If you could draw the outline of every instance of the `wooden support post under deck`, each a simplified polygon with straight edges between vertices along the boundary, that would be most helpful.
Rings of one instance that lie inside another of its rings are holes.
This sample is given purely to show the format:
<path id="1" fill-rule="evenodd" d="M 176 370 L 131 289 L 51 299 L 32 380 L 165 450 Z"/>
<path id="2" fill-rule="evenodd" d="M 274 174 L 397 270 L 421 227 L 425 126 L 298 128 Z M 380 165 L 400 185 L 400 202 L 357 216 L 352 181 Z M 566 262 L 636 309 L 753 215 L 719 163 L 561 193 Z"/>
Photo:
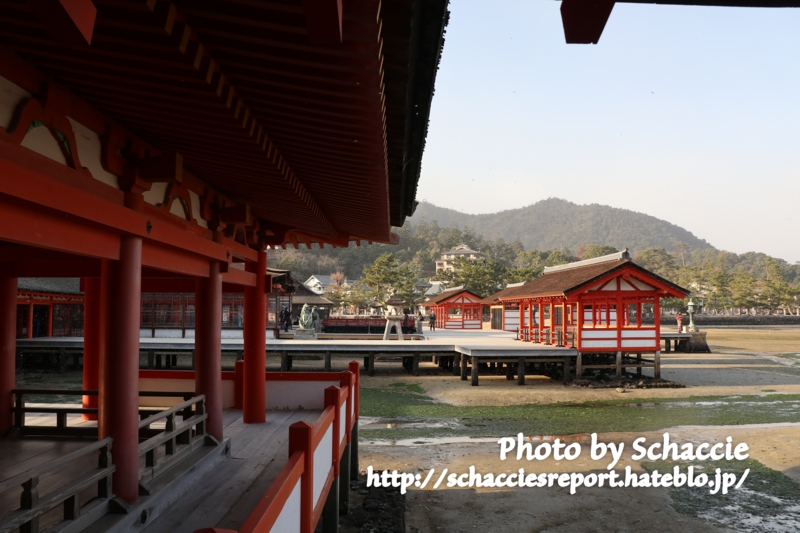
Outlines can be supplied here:
<path id="1" fill-rule="evenodd" d="M 461 363 L 460 365 L 461 354 L 456 353 L 452 358 L 451 361 L 452 368 L 451 369 L 453 376 L 459 376 L 461 371 Z"/>
<path id="2" fill-rule="evenodd" d="M 462 381 L 466 381 L 467 379 L 468 368 L 467 355 L 465 354 L 460 354 L 460 366 L 461 372 L 460 377 Z"/>
<path id="3" fill-rule="evenodd" d="M 642 366 L 641 368 L 642 360 L 642 355 L 641 353 L 637 353 L 636 361 L 637 363 L 637 367 L 636 372 L 637 376 L 641 377 L 642 373 Z"/>
<path id="4" fill-rule="evenodd" d="M 12 411 L 13 401 L 12 391 L 15 387 L 16 315 L 17 284 L 18 280 L 13 271 L 13 263 L 0 264 L 0 436 L 5 436 L 11 428 L 13 418 Z"/>
<path id="5" fill-rule="evenodd" d="M 655 352 L 654 359 L 654 378 L 657 378 L 656 379 L 660 378 L 660 357 L 661 353 L 659 349 Z"/>
<path id="6" fill-rule="evenodd" d="M 281 367 L 280 368 L 282 372 L 288 371 L 288 361 L 287 352 L 285 351 L 281 351 L 280 354 Z"/>
<path id="7" fill-rule="evenodd" d="M 334 477 L 334 478 L 324 505 L 322 515 L 322 533 L 338 533 L 339 529 L 339 477 Z"/>
<path id="8" fill-rule="evenodd" d="M 619 378 L 622 376 L 622 356 L 623 356 L 621 351 L 616 352 L 616 377 Z"/>
<path id="9" fill-rule="evenodd" d="M 350 466 L 351 444 L 346 442 L 344 449 L 344 452 L 341 457 L 340 465 L 339 488 L 339 515 L 349 515 L 349 503 L 350 499 L 349 495 L 350 491 Z"/>
<path id="10" fill-rule="evenodd" d="M 582 356 L 581 352 L 577 352 L 576 363 L 576 379 L 580 379 L 582 376 Z"/>
<path id="11" fill-rule="evenodd" d="M 411 373 L 414 377 L 419 375 L 419 364 L 420 354 L 418 353 L 414 353 L 412 358 L 412 362 Z"/>
<path id="12" fill-rule="evenodd" d="M 155 354 L 154 350 L 147 350 L 147 367 L 148 369 L 152 369 L 154 368 L 155 360 Z M 85 389 L 87 389 L 86 386 Z"/>
<path id="13" fill-rule="evenodd" d="M 368 365 L 367 372 L 369 376 L 374 376 L 374 372 L 375 372 L 374 368 L 375 362 L 375 353 L 370 353 L 368 357 Z"/>
<path id="14" fill-rule="evenodd" d="M 325 351 L 324 354 L 324 369 L 327 373 L 331 371 L 331 352 L 329 351 Z"/>
<path id="15" fill-rule="evenodd" d="M 510 381 L 514 379 L 514 368 L 511 363 L 506 363 L 505 367 L 506 369 L 506 381 Z"/>
<path id="16" fill-rule="evenodd" d="M 358 422 L 357 420 L 353 427 L 351 432 L 350 455 L 350 461 L 349 465 L 350 471 L 350 477 L 353 479 L 358 479 L 359 471 L 358 444 Z"/>
<path id="17" fill-rule="evenodd" d="M 479 358 L 475 356 L 471 357 L 472 361 L 471 384 L 473 386 L 479 386 Z"/>
<path id="18" fill-rule="evenodd" d="M 526 372 L 525 357 L 519 357 L 517 367 L 518 381 L 518 385 L 525 385 L 525 370 Z"/>

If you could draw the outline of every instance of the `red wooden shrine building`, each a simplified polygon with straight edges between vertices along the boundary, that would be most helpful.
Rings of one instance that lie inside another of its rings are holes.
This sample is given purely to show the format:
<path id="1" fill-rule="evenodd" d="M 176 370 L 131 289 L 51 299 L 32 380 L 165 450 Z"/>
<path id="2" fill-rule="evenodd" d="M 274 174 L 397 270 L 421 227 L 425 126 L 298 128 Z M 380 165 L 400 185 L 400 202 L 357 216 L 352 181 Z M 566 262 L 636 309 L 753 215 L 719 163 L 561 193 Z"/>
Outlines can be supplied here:
<path id="1" fill-rule="evenodd" d="M 347 245 L 353 242 L 395 242 L 391 229 L 413 213 L 422 154 L 446 19 L 446 0 L 281 0 L 274 2 L 183 0 L 6 0 L 0 9 L 0 437 L 15 425 L 14 404 L 18 277 L 82 278 L 84 296 L 84 414 L 98 419 L 98 449 L 114 484 L 100 493 L 133 505 L 141 494 L 139 456 L 153 469 L 154 456 L 141 448 L 139 353 L 141 294 L 194 294 L 195 368 L 191 382 L 196 416 L 189 417 L 189 433 L 202 430 L 209 442 L 224 440 L 222 412 L 229 384 L 220 371 L 222 293 L 243 294 L 244 362 L 236 383 L 244 423 L 264 423 L 266 405 L 289 405 L 298 387 L 281 388 L 264 379 L 267 296 L 274 284 L 265 260 L 267 246 Z M 310 430 L 299 428 L 282 484 L 270 497 L 301 510 L 300 531 L 311 533 L 337 477 L 346 426 L 357 411 L 357 398 L 345 379 L 340 392 L 326 399 L 322 417 Z M 284 520 L 273 505 L 256 520 L 261 524 Z M 69 497 L 64 517 L 81 513 L 77 497 Z M 286 401 L 268 403 L 271 387 L 283 391 Z M 35 505 L 29 480 L 21 501 Z M 112 465 L 104 451 L 113 440 Z"/>
<path id="2" fill-rule="evenodd" d="M 482 306 L 480 297 L 463 287 L 459 286 L 444 291 L 440 294 L 428 300 L 424 305 L 429 308 L 429 312 L 436 313 L 436 327 L 443 329 L 482 329 Z"/>
<path id="3" fill-rule="evenodd" d="M 518 331 L 521 340 L 549 344 L 574 346 L 581 352 L 656 352 L 660 350 L 660 327 L 657 318 L 652 325 L 643 323 L 643 312 L 648 311 L 654 317 L 660 316 L 660 298 L 685 298 L 688 291 L 633 263 L 626 251 L 615 254 L 559 266 L 546 268 L 542 276 L 529 282 L 504 290 L 496 296 L 503 306 L 504 311 L 503 330 Z"/>

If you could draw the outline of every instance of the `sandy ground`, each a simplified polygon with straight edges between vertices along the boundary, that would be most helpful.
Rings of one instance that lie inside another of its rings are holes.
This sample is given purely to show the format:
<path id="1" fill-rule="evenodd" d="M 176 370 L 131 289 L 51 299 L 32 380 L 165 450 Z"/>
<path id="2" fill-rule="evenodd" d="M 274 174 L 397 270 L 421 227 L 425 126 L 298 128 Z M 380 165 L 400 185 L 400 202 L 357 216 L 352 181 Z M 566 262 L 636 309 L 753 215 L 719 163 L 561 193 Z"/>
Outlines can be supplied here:
<path id="1" fill-rule="evenodd" d="M 673 531 L 700 532 L 729 531 L 797 531 L 800 527 L 800 513 L 755 519 L 742 510 L 729 527 L 679 513 L 673 507 L 668 490 L 660 488 L 581 488 L 576 496 L 561 488 L 489 489 L 441 489 L 411 490 L 407 498 L 406 524 L 408 532 L 500 532 L 509 531 L 540 532 Z M 800 394 L 800 370 L 791 356 L 800 353 L 800 328 L 778 328 L 761 331 L 725 329 L 709 330 L 708 338 L 714 354 L 668 354 L 662 360 L 662 377 L 685 384 L 687 388 L 635 390 L 624 393 L 627 398 L 640 398 L 783 393 Z M 380 365 L 376 377 L 364 377 L 362 387 L 379 387 L 398 382 L 416 383 L 440 401 L 457 405 L 507 405 L 525 403 L 579 402 L 600 399 L 619 399 L 621 394 L 612 389 L 588 389 L 569 387 L 544 379 L 530 379 L 523 388 L 503 377 L 481 377 L 481 385 L 475 388 L 455 377 L 443 375 L 435 367 L 422 365 L 422 375 L 415 378 L 396 370 L 392 364 Z M 538 472 L 586 472 L 605 469 L 605 461 L 591 461 L 585 437 L 580 457 L 573 461 L 499 461 L 499 444 L 488 442 L 416 446 L 360 446 L 361 470 L 372 464 L 373 468 L 413 472 L 447 468 L 452 472 L 466 472 L 472 464 L 480 472 L 512 472 L 521 467 Z M 800 424 L 758 426 L 682 427 L 667 430 L 679 442 L 723 442 L 727 436 L 750 445 L 750 457 L 800 482 L 800 452 L 794 444 L 800 439 Z M 629 465 L 635 470 L 642 470 L 639 463 L 630 459 L 631 442 L 642 435 L 650 442 L 661 440 L 663 432 L 637 434 L 611 433 L 599 435 L 601 442 L 625 442 L 627 452 L 616 469 Z"/>

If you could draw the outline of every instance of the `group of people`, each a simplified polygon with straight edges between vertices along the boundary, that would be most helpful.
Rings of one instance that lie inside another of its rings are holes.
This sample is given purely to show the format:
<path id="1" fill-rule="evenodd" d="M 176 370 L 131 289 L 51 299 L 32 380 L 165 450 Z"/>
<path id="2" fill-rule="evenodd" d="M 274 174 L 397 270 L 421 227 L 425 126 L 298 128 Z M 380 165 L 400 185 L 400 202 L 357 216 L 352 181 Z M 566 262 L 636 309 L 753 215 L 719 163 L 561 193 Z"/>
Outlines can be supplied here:
<path id="1" fill-rule="evenodd" d="M 416 323 L 415 325 L 416 333 L 421 334 L 423 331 L 424 318 L 422 312 L 419 312 L 416 318 Z M 428 321 L 429 327 L 429 331 L 435 331 L 436 321 L 436 316 L 434 312 L 431 312 Z M 410 328 L 410 317 L 407 311 L 404 315 L 402 326 L 404 329 L 404 331 L 408 331 L 408 328 Z"/>

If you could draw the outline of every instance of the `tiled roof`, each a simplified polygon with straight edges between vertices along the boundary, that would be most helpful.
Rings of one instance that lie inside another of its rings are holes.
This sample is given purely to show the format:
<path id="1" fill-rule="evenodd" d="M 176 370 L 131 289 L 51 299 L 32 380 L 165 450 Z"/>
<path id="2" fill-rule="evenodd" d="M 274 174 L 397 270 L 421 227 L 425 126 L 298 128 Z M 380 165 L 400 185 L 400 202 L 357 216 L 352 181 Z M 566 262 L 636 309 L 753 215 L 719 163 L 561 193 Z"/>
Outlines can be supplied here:
<path id="1" fill-rule="evenodd" d="M 18 290 L 23 291 L 42 292 L 60 294 L 82 294 L 80 290 L 80 278 L 18 278 Z"/>
<path id="2" fill-rule="evenodd" d="M 461 287 L 455 287 L 445 291 L 438 295 L 428 300 L 426 303 L 430 305 L 435 305 L 443 301 L 463 292 L 468 293 L 479 299 L 479 296 L 468 290 Z"/>
<path id="3" fill-rule="evenodd" d="M 495 300 L 552 295 L 564 295 L 586 285 L 590 284 L 596 280 L 614 271 L 630 265 L 648 276 L 670 287 L 679 293 L 686 295 L 689 291 L 637 265 L 628 259 L 610 261 L 550 272 L 520 286 L 509 288 L 490 297 Z"/>

